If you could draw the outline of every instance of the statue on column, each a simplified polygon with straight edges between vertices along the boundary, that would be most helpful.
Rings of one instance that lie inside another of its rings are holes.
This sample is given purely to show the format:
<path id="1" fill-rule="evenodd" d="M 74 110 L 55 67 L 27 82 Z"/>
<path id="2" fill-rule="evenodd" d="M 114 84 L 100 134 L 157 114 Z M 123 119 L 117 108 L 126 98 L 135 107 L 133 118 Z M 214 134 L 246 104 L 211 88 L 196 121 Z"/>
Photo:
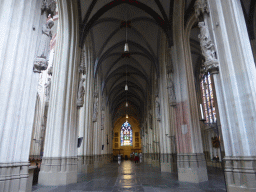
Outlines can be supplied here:
<path id="1" fill-rule="evenodd" d="M 176 99 L 175 90 L 173 78 L 173 74 L 172 73 L 168 73 L 167 76 L 167 87 L 169 99 L 170 106 L 176 106 Z"/>
<path id="2" fill-rule="evenodd" d="M 50 94 L 51 86 L 51 78 L 48 78 L 48 81 L 45 85 L 45 91 L 46 101 L 46 105 L 50 104 L 49 103 Z"/>
<path id="3" fill-rule="evenodd" d="M 102 110 L 101 117 L 101 130 L 104 130 L 104 124 L 105 112 L 105 108 L 103 105 L 101 109 Z"/>
<path id="4" fill-rule="evenodd" d="M 85 90 L 84 86 L 85 78 L 82 78 L 79 83 L 78 93 L 77 100 L 77 105 L 78 107 L 82 107 L 84 103 L 84 98 Z"/>
<path id="5" fill-rule="evenodd" d="M 98 109 L 98 95 L 96 92 L 94 95 L 94 101 L 95 99 L 93 106 L 93 122 L 96 122 L 97 121 Z"/>
<path id="6" fill-rule="evenodd" d="M 155 102 L 155 112 L 157 121 L 160 121 L 161 120 L 160 111 L 160 103 L 158 95 L 156 95 Z"/>
<path id="7" fill-rule="evenodd" d="M 34 62 L 34 66 L 33 71 L 37 73 L 41 73 L 43 71 L 41 70 L 46 70 L 48 66 L 48 63 L 50 51 L 50 42 L 52 38 L 51 28 L 54 26 L 54 22 L 52 18 L 49 18 L 46 23 L 46 24 L 43 25 L 42 32 L 42 36 L 40 41 L 39 48 L 37 55 L 37 56 Z"/>
<path id="8" fill-rule="evenodd" d="M 200 44 L 203 56 L 205 57 L 205 62 L 204 64 L 207 72 L 208 71 L 214 72 L 218 71 L 218 61 L 216 55 L 215 47 L 214 44 L 213 44 L 210 36 L 208 27 L 205 24 L 205 22 L 199 22 L 198 25 L 200 29 L 200 33 L 198 37 L 200 40 Z"/>

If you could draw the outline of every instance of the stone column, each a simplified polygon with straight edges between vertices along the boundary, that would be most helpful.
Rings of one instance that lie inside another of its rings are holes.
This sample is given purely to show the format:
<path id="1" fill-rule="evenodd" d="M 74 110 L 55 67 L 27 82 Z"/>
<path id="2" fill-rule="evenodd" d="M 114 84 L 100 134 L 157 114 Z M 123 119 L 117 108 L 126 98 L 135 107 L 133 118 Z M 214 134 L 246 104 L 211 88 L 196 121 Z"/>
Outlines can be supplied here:
<path id="1" fill-rule="evenodd" d="M 185 44 L 187 42 L 185 38 L 189 36 L 185 34 L 184 25 L 184 21 L 183 17 L 184 13 L 184 1 L 174 1 L 174 21 L 173 25 L 174 31 L 174 49 L 176 53 L 176 59 L 175 57 L 173 68 L 176 75 L 177 81 L 177 85 L 175 88 L 177 105 L 176 106 L 176 133 L 177 153 L 178 175 L 179 181 L 183 181 L 196 183 L 206 181 L 208 180 L 205 158 L 204 158 L 201 135 L 200 128 L 199 117 L 197 107 L 195 88 L 193 73 L 192 62 L 188 60 L 187 56 L 191 55 L 188 49 L 189 46 Z"/>
<path id="2" fill-rule="evenodd" d="M 227 187 L 228 191 L 256 191 L 256 178 L 255 174 L 256 152 L 255 128 L 256 122 L 255 118 L 256 114 L 256 73 L 254 60 L 242 8 L 240 1 L 236 0 L 229 0 L 225 1 L 218 0 L 214 1 L 208 1 L 210 14 L 209 22 L 210 26 L 213 30 L 216 45 L 216 49 L 219 62 L 219 74 L 214 75 L 214 79 L 220 115 L 225 152 L 225 174 Z"/>
<path id="3" fill-rule="evenodd" d="M 164 72 L 162 75 L 165 76 L 166 82 L 167 83 L 163 82 L 162 84 L 167 86 L 162 90 L 165 90 L 167 96 L 163 98 L 168 98 L 168 100 L 164 101 L 167 103 L 163 105 L 165 106 L 166 110 L 164 114 L 166 114 L 166 123 L 163 128 L 166 128 L 164 136 L 167 147 L 166 152 L 165 154 L 161 154 L 161 171 L 164 172 L 173 172 L 177 171 L 177 163 L 176 148 L 175 133 L 176 135 L 175 118 L 176 118 L 175 113 L 176 100 L 175 91 L 174 77 L 173 68 L 171 60 L 171 56 L 172 52 L 171 51 L 167 46 L 166 41 L 165 42 L 165 60 L 163 64 Z"/>
<path id="4" fill-rule="evenodd" d="M 54 61 L 54 65 L 52 78 L 51 93 L 49 104 L 48 116 L 44 149 L 44 154 L 40 172 L 39 175 L 39 184 L 46 185 L 65 185 L 77 182 L 77 129 L 76 125 L 77 103 L 78 76 L 78 60 L 79 56 L 78 43 L 78 13 L 76 1 L 58 1 L 59 19 L 57 44 Z"/>
<path id="5" fill-rule="evenodd" d="M 79 118 L 79 136 L 84 138 L 81 146 L 78 150 L 78 171 L 84 173 L 89 173 L 93 171 L 92 158 L 92 148 L 93 140 L 92 131 L 93 129 L 91 128 L 92 124 L 92 108 L 90 104 L 90 102 L 93 96 L 92 79 L 93 81 L 92 74 L 93 76 L 91 53 L 89 37 L 88 39 L 85 43 L 82 53 L 81 57 L 84 63 L 84 73 L 85 73 L 84 77 L 86 78 L 85 89 L 84 102 L 85 100 L 83 107 L 79 110 L 81 110 Z"/>
<path id="6" fill-rule="evenodd" d="M 0 32 L 1 36 L 0 47 L 0 107 L 1 105 L 0 115 L 0 192 L 8 192 L 25 191 L 28 175 L 29 162 L 28 161 L 30 148 L 31 138 L 35 108 L 37 87 L 38 75 L 33 73 L 33 62 L 37 45 L 37 40 L 39 33 L 41 6 L 41 1 L 27 0 L 28 1 L 10 0 L 2 0 L 0 12 Z"/>

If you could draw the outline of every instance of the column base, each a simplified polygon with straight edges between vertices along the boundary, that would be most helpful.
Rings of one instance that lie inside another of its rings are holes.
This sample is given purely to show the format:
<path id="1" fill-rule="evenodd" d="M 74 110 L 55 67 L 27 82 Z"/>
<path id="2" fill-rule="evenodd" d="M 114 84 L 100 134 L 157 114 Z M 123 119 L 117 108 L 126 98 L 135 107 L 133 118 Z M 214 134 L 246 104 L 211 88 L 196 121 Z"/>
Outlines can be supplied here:
<path id="1" fill-rule="evenodd" d="M 150 161 L 152 162 L 152 167 L 160 167 L 160 163 L 159 160 L 154 160 Z"/>
<path id="2" fill-rule="evenodd" d="M 103 164 L 102 163 L 102 156 L 100 155 L 95 155 L 94 158 L 94 162 L 93 162 L 95 170 L 97 168 L 102 168 Z"/>
<path id="3" fill-rule="evenodd" d="M 60 158 L 61 157 L 55 158 L 50 158 L 48 157 L 43 159 L 41 167 L 41 171 L 39 173 L 39 179 L 38 183 L 42 185 L 50 186 L 69 185 L 67 184 L 77 183 L 77 159 L 76 157 Z"/>
<path id="4" fill-rule="evenodd" d="M 93 156 L 78 156 L 78 172 L 81 173 L 90 173 L 94 171 L 93 158 Z"/>
<path id="5" fill-rule="evenodd" d="M 178 159 L 177 158 L 178 168 L 178 180 L 184 182 L 198 183 L 201 182 L 208 181 L 208 178 L 206 164 L 205 160 L 204 155 L 203 153 L 198 154 L 194 153 L 189 153 L 191 154 L 179 154 L 177 155 Z"/>
<path id="6" fill-rule="evenodd" d="M 93 164 L 86 164 L 82 165 L 82 169 L 81 172 L 87 174 L 87 173 L 91 173 L 94 171 L 94 167 Z"/>
<path id="7" fill-rule="evenodd" d="M 29 167 L 30 163 L 26 162 L 22 163 L 21 162 L 17 162 L 15 163 L 0 163 L 0 191 L 3 192 L 16 191 L 25 192 L 27 189 L 27 183 L 29 175 L 28 172 Z"/>
<path id="8" fill-rule="evenodd" d="M 256 157 L 254 156 L 248 157 L 245 156 L 241 157 L 226 157 L 224 158 L 225 166 L 225 176 L 227 188 L 229 192 L 241 192 L 254 191 L 256 192 L 256 166 L 255 168 L 256 162 Z"/>
<path id="9" fill-rule="evenodd" d="M 177 154 L 161 154 L 161 172 L 177 172 Z"/>

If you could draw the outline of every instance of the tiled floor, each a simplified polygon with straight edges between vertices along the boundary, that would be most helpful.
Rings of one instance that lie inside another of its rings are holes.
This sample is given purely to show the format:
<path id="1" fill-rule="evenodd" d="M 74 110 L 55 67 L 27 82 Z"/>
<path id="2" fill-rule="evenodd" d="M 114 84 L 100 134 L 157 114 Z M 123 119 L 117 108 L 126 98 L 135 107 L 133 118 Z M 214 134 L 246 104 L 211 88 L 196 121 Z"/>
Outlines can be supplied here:
<path id="1" fill-rule="evenodd" d="M 225 191 L 225 185 L 224 181 L 223 174 L 220 170 L 214 168 L 208 169 L 209 181 L 198 184 L 194 184 L 183 182 L 179 182 L 177 178 L 177 174 L 173 173 L 161 173 L 159 168 L 154 168 L 151 166 L 143 163 L 139 164 L 134 164 L 134 162 L 128 161 L 123 161 L 120 166 L 118 163 L 107 164 L 104 168 L 97 169 L 92 173 L 86 175 L 84 174 L 79 174 L 78 179 L 78 183 L 64 186 L 56 187 L 49 187 L 37 185 L 35 187 L 34 185 L 32 190 L 36 192 L 72 192 L 95 191 L 110 191 L 114 192 L 125 191 L 143 191 L 148 192 L 167 191 L 176 192 L 180 191 L 185 192 L 199 192 L 206 191 L 208 192 L 213 191 L 220 192 Z"/>

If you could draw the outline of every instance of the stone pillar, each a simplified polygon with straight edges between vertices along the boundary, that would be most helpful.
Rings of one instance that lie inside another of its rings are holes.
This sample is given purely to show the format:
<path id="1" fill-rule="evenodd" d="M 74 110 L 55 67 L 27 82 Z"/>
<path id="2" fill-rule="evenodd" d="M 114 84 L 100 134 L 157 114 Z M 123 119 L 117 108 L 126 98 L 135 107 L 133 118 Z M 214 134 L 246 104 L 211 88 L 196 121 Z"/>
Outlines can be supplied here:
<path id="1" fill-rule="evenodd" d="M 240 1 L 236 0 L 227 0 L 225 1 L 218 0 L 214 1 L 209 1 L 210 20 L 209 24 L 212 29 L 215 40 L 217 54 L 219 62 L 219 74 L 214 75 L 214 80 L 217 97 L 225 151 L 225 174 L 227 187 L 228 191 L 256 191 L 255 162 L 256 151 L 255 128 L 256 122 L 255 118 L 256 114 L 256 72 L 254 60 L 242 8 Z"/>
<path id="2" fill-rule="evenodd" d="M 77 105 L 77 94 L 79 78 L 78 73 L 78 60 L 79 56 L 78 43 L 78 14 L 76 1 L 58 1 L 58 7 L 60 19 L 59 20 L 57 45 L 55 54 L 52 81 L 47 124 L 43 159 L 39 176 L 39 184 L 46 185 L 65 185 L 77 182 L 77 129 L 76 125 Z"/>
<path id="3" fill-rule="evenodd" d="M 165 51 L 164 49 L 165 60 L 163 64 L 164 71 L 163 75 L 166 76 L 166 83 L 164 82 L 161 84 L 166 85 L 166 89 L 162 89 L 167 91 L 166 95 L 168 96 L 163 98 L 167 98 L 169 99 L 165 101 L 168 105 L 165 104 L 166 112 L 163 114 L 166 114 L 166 122 L 168 122 L 164 125 L 165 131 L 164 137 L 167 145 L 167 148 L 165 153 L 161 154 L 161 171 L 164 172 L 173 172 L 177 171 L 177 161 L 176 146 L 176 142 L 175 137 L 176 133 L 175 128 L 176 130 L 175 123 L 176 119 L 175 112 L 176 103 L 175 88 L 174 79 L 173 66 L 171 61 L 172 53 L 172 49 L 167 48 L 167 42 L 165 39 Z"/>
<path id="4" fill-rule="evenodd" d="M 28 177 L 28 171 L 29 163 L 28 161 L 30 148 L 31 138 L 35 108 L 37 87 L 38 75 L 33 73 L 33 62 L 37 45 L 38 32 L 40 24 L 40 8 L 41 1 L 27 0 L 28 1 L 8 0 L 1 1 L 0 18 L 0 32 L 1 36 L 0 47 L 0 107 L 1 105 L 0 115 L 0 192 L 8 192 L 25 191 Z"/>
<path id="5" fill-rule="evenodd" d="M 184 1 L 174 1 L 174 17 L 173 21 L 174 35 L 174 49 L 176 53 L 173 66 L 176 80 L 177 83 L 175 87 L 176 99 L 176 132 L 177 154 L 178 173 L 178 177 L 179 181 L 197 183 L 209 180 L 208 179 L 205 158 L 204 158 L 201 135 L 200 128 L 199 117 L 197 107 L 195 88 L 193 73 L 192 62 L 188 60 L 186 56 L 190 55 L 188 48 L 185 43 L 187 42 L 186 38 L 189 35 L 185 34 L 184 25 L 184 21 L 183 17 L 184 13 Z"/>

